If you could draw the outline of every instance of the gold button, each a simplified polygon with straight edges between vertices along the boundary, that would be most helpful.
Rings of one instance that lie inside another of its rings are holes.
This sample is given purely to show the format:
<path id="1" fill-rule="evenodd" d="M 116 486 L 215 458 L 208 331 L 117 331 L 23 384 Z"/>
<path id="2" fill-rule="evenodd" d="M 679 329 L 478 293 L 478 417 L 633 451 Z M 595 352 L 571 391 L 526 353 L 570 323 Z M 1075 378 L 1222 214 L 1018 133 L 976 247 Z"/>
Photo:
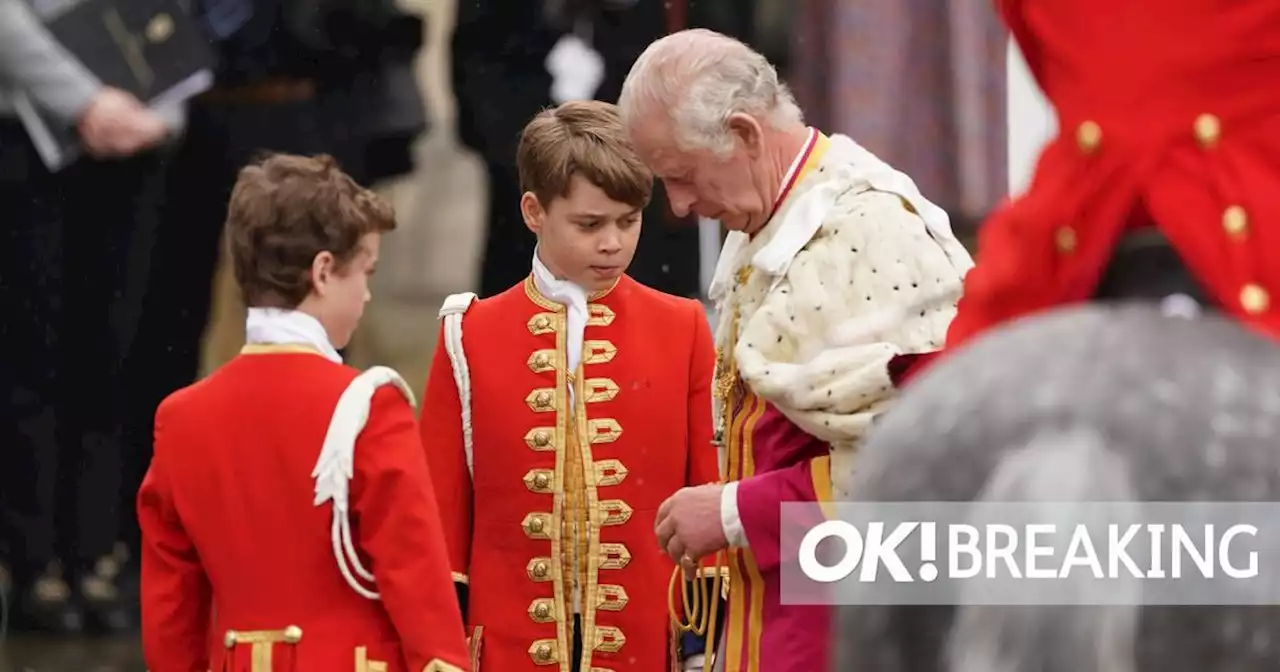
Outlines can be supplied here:
<path id="1" fill-rule="evenodd" d="M 1242 306 L 1246 312 L 1252 315 L 1258 315 L 1268 310 L 1269 304 L 1269 295 L 1263 287 L 1253 283 L 1249 283 L 1242 288 L 1240 295 L 1240 301 Z"/>
<path id="2" fill-rule="evenodd" d="M 544 525 L 542 518 L 534 518 L 530 520 L 529 525 L 530 530 L 534 533 L 539 533 L 543 531 Z"/>
<path id="3" fill-rule="evenodd" d="M 145 33 L 148 40 L 153 43 L 161 43 L 167 40 L 174 33 L 174 22 L 170 15 L 166 13 L 162 13 L 155 16 L 146 26 Z"/>
<path id="4" fill-rule="evenodd" d="M 543 578 L 547 575 L 548 569 L 546 563 L 539 561 L 534 564 L 533 569 L 533 573 L 536 578 Z"/>
<path id="5" fill-rule="evenodd" d="M 548 433 L 544 431 L 540 431 L 534 434 L 534 442 L 537 447 L 546 447 L 550 441 L 550 437 Z"/>
<path id="6" fill-rule="evenodd" d="M 289 644 L 297 644 L 302 639 L 303 633 L 302 629 L 299 626 L 291 625 L 284 630 L 284 641 Z"/>
<path id="7" fill-rule="evenodd" d="M 1223 228 L 1232 237 L 1241 237 L 1246 233 L 1248 226 L 1248 217 L 1244 208 L 1238 205 L 1232 205 L 1224 211 L 1222 219 Z"/>
<path id="8" fill-rule="evenodd" d="M 540 316 L 535 319 L 535 327 L 538 329 L 546 329 L 549 325 L 549 319 L 545 316 Z"/>
<path id="9" fill-rule="evenodd" d="M 549 477 L 544 473 L 539 473 L 534 476 L 533 482 L 536 488 L 541 489 L 545 489 L 549 484 Z"/>
<path id="10" fill-rule="evenodd" d="M 545 407 L 551 404 L 551 397 L 550 393 L 546 392 L 541 392 L 536 395 L 535 400 L 535 404 L 540 407 Z"/>
<path id="11" fill-rule="evenodd" d="M 237 643 L 237 633 L 233 630 L 229 630 L 225 633 L 224 640 L 224 644 L 227 649 L 231 649 L 235 647 Z"/>
<path id="12" fill-rule="evenodd" d="M 534 611 L 535 615 L 538 619 L 547 619 L 550 615 L 550 607 L 545 603 L 538 603 L 535 607 Z"/>
<path id="13" fill-rule="evenodd" d="M 539 661 L 549 661 L 552 653 L 550 645 L 542 644 L 537 646 L 535 654 Z"/>
<path id="14" fill-rule="evenodd" d="M 1204 147 L 1210 147 L 1219 139 L 1221 131 L 1221 127 L 1219 119 L 1213 114 L 1206 113 L 1198 116 L 1194 123 L 1194 131 L 1197 141 Z"/>
<path id="15" fill-rule="evenodd" d="M 1069 253 L 1075 250 L 1077 243 L 1077 236 L 1075 231 L 1070 227 L 1059 227 L 1055 233 L 1055 244 L 1059 252 L 1064 253 Z"/>
<path id="16" fill-rule="evenodd" d="M 540 368 L 544 368 L 548 366 L 549 362 L 549 358 L 544 354 L 540 354 L 535 357 L 534 363 L 536 367 Z"/>
<path id="17" fill-rule="evenodd" d="M 1086 154 L 1091 154 L 1096 151 L 1100 144 L 1102 137 L 1102 129 L 1095 121 L 1084 121 L 1077 127 L 1076 134 L 1077 143 L 1082 152 Z"/>

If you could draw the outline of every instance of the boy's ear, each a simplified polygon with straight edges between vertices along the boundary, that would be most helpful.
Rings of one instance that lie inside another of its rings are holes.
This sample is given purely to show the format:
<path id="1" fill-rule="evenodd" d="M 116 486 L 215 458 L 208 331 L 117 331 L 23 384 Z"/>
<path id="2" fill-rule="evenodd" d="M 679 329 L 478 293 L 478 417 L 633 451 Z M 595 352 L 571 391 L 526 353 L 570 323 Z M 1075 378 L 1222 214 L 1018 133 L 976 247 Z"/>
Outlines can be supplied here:
<path id="1" fill-rule="evenodd" d="M 314 292 L 320 296 L 324 296 L 335 271 L 336 259 L 330 251 L 322 251 L 313 258 L 310 273 L 311 284 Z"/>
<path id="2" fill-rule="evenodd" d="M 528 229 L 535 234 L 539 234 L 543 225 L 545 217 L 545 212 L 537 197 L 531 192 L 526 192 L 521 196 L 520 207 L 523 219 Z"/>

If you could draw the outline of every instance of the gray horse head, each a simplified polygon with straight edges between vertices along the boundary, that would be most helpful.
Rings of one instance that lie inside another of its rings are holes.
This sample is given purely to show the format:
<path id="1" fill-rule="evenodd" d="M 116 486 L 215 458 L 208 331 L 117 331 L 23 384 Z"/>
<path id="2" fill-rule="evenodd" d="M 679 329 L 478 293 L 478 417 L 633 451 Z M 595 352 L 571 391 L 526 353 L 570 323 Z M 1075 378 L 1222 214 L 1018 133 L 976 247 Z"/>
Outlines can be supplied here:
<path id="1" fill-rule="evenodd" d="M 1280 347 L 1222 317 L 1172 318 L 1147 305 L 1090 305 L 1055 311 L 1013 323 L 946 357 L 907 388 L 869 437 L 847 489 L 859 502 L 1092 501 L 1188 501 L 1251 502 L 1280 500 Z M 886 606 L 838 607 L 834 670 L 885 672 L 1237 672 L 1275 669 L 1280 657 L 1280 607 Z"/>

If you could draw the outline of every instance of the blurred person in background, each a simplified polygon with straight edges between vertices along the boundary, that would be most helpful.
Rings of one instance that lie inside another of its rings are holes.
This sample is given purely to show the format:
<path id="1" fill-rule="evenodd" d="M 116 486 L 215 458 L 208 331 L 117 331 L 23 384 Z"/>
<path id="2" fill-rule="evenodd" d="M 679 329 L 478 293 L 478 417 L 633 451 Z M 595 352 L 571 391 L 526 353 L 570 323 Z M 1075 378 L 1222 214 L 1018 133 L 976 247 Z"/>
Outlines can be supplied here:
<path id="1" fill-rule="evenodd" d="M 947 211 L 962 238 L 973 233 L 977 223 L 1004 197 L 1006 153 L 1004 61 L 1007 35 L 992 1 L 940 2 L 933 0 L 905 0 L 894 2 L 851 2 L 839 0 L 810 0 L 791 10 L 794 67 L 789 81 L 812 123 L 855 137 L 872 152 L 911 175 L 936 203 Z"/>
<path id="2" fill-rule="evenodd" d="M 695 3 L 684 0 L 661 2 L 630 0 L 545 0 L 511 3 L 500 0 L 470 0 L 458 3 L 457 24 L 452 38 L 452 82 L 458 108 L 458 130 L 461 141 L 481 157 L 488 177 L 487 229 L 479 281 L 480 297 L 496 295 L 524 279 L 536 243 L 525 227 L 518 205 L 521 194 L 514 159 L 521 127 L 539 111 L 570 98 L 616 101 L 631 64 L 652 40 L 688 24 L 712 26 L 729 34 L 746 38 L 752 34 L 755 0 L 710 0 Z M 646 208 L 645 219 L 651 224 L 642 238 L 630 272 L 636 280 L 658 290 L 682 296 L 699 295 L 698 232 L 694 226 L 685 226 L 672 214 L 664 198 L 658 197 Z M 584 82 L 581 86 L 565 85 L 571 78 Z"/>
<path id="3" fill-rule="evenodd" d="M 148 199 L 149 172 L 138 161 L 167 138 L 178 121 L 154 114 L 132 95 L 104 86 L 79 60 L 53 38 L 22 0 L 0 0 L 0 210 L 5 216 L 0 261 L 0 294 L 8 317 L 0 328 L 0 346 L 8 359 L 0 367 L 4 398 L 0 431 L 0 582 L 14 587 L 16 626 L 65 633 L 79 631 L 87 624 L 113 628 L 127 625 L 111 586 L 95 579 L 95 561 L 111 551 L 118 472 L 111 441 L 118 363 L 128 342 L 127 310 L 112 314 L 138 295 L 131 266 L 147 253 L 141 203 Z M 13 112 L 13 94 L 18 91 L 77 131 L 89 155 L 56 175 L 46 169 Z"/>
<path id="4" fill-rule="evenodd" d="M 202 339 L 209 321 L 227 201 L 239 169 L 265 151 L 333 155 L 351 176 L 363 184 L 412 170 L 411 143 L 427 129 L 426 112 L 412 76 L 413 55 L 421 48 L 424 28 L 420 17 L 403 13 L 391 1 L 310 3 L 281 0 L 203 0 L 199 12 L 221 59 L 214 89 L 191 103 L 187 135 L 168 171 L 163 213 L 137 343 L 129 366 L 132 401 L 124 498 L 131 501 L 150 458 L 151 427 L 158 402 L 168 394 L 194 381 L 200 373 Z M 126 515 L 125 546 L 136 550 L 139 536 L 136 521 Z"/>

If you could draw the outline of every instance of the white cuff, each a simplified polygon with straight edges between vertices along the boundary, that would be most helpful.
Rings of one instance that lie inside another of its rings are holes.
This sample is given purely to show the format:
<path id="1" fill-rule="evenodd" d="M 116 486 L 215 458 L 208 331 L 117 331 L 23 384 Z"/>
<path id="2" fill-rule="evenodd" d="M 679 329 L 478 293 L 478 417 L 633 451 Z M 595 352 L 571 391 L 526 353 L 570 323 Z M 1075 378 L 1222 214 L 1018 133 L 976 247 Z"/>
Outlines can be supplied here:
<path id="1" fill-rule="evenodd" d="M 737 500 L 737 491 L 739 483 L 735 481 L 726 484 L 722 490 L 720 510 L 721 523 L 726 539 L 731 547 L 742 548 L 749 548 L 748 540 L 739 515 Z"/>
<path id="2" fill-rule="evenodd" d="M 696 654 L 684 660 L 682 669 L 686 672 L 695 672 L 702 671 L 705 665 L 705 654 Z"/>

